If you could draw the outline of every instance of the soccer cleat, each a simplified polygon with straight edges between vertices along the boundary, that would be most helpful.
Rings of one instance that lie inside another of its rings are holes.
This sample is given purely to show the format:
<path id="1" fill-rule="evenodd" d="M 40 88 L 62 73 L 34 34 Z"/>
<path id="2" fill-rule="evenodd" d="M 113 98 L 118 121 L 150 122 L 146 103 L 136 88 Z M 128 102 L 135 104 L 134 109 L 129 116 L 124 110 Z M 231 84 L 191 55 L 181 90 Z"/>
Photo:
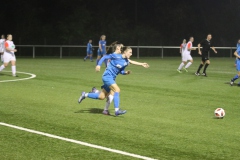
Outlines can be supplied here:
<path id="1" fill-rule="evenodd" d="M 85 61 L 86 61 L 85 57 L 84 60 Z"/>
<path id="2" fill-rule="evenodd" d="M 105 115 L 110 115 L 110 112 L 108 110 L 104 110 L 102 113 Z"/>
<path id="3" fill-rule="evenodd" d="M 95 88 L 97 87 L 93 87 L 92 89 L 92 93 L 95 93 L 97 89 Z"/>
<path id="4" fill-rule="evenodd" d="M 197 71 L 195 74 L 196 76 L 200 76 L 200 75 Z"/>
<path id="5" fill-rule="evenodd" d="M 182 73 L 182 71 L 178 69 L 176 70 L 180 73 Z"/>
<path id="6" fill-rule="evenodd" d="M 85 92 L 82 92 L 82 93 L 78 100 L 78 103 L 81 103 L 83 99 L 84 101 L 85 97 Z"/>
<path id="7" fill-rule="evenodd" d="M 206 73 L 202 73 L 202 77 L 203 76 L 207 77 L 207 74 Z"/>
<path id="8" fill-rule="evenodd" d="M 188 71 L 184 66 L 183 68 L 187 73 Z"/>
<path id="9" fill-rule="evenodd" d="M 230 84 L 232 87 L 234 83 L 231 79 Z M 238 85 L 239 85 L 239 84 L 238 83 Z"/>
<path id="10" fill-rule="evenodd" d="M 126 113 L 128 111 L 124 110 L 120 110 L 119 108 L 119 110 L 115 112 L 115 116 L 121 115 Z"/>
<path id="11" fill-rule="evenodd" d="M 18 77 L 19 76 L 15 74 L 11 75 L 14 77 Z"/>

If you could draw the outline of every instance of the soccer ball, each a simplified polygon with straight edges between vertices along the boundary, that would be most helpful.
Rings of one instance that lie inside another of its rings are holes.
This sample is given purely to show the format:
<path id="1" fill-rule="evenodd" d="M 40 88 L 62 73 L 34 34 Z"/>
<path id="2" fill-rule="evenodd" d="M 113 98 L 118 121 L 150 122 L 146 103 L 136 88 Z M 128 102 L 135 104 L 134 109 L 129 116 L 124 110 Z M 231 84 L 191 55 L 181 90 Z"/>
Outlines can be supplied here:
<path id="1" fill-rule="evenodd" d="M 218 108 L 214 111 L 215 117 L 219 118 L 223 118 L 225 116 L 225 112 L 223 108 Z"/>

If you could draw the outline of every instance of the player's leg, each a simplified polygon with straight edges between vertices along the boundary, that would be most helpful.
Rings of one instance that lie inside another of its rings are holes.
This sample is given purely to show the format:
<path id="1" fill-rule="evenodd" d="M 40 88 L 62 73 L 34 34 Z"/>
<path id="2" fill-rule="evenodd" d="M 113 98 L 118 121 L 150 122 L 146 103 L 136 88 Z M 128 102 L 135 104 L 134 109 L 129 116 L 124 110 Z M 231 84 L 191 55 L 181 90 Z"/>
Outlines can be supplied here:
<path id="1" fill-rule="evenodd" d="M 89 56 L 88 52 L 86 56 L 84 59 L 85 62 L 86 60 Z"/>
<path id="2" fill-rule="evenodd" d="M 240 76 L 240 61 L 237 61 L 237 65 L 236 68 L 238 72 L 231 80 L 230 83 L 231 87 L 233 85 L 235 80 L 237 80 Z"/>
<path id="3" fill-rule="evenodd" d="M 183 52 L 182 54 L 182 61 L 179 66 L 177 70 L 179 73 L 182 73 L 181 70 L 186 63 L 187 62 L 187 58 L 185 54 Z"/>
<path id="4" fill-rule="evenodd" d="M 107 67 L 108 59 L 105 59 L 104 62 L 106 67 Z M 103 56 L 106 56 L 106 52 L 103 51 Z"/>
<path id="5" fill-rule="evenodd" d="M 12 68 L 11 66 L 12 70 L 12 75 L 15 77 L 17 77 L 16 72 L 16 62 L 17 61 L 13 60 L 11 62 Z"/>
<path id="6" fill-rule="evenodd" d="M 80 103 L 86 98 L 97 99 L 102 100 L 106 98 L 105 95 L 106 94 L 102 92 L 98 93 L 100 92 L 96 93 L 89 92 L 91 93 L 85 93 L 87 92 L 83 91 L 80 96 L 78 100 L 78 103 Z"/>
<path id="7" fill-rule="evenodd" d="M 89 53 L 90 59 L 90 61 L 93 62 L 92 56 L 92 52 L 90 55 Z"/>
<path id="8" fill-rule="evenodd" d="M 204 68 L 202 75 L 205 76 L 207 76 L 206 71 L 207 68 L 210 64 L 210 60 L 208 59 L 207 58 Z"/>
<path id="9" fill-rule="evenodd" d="M 102 56 L 102 54 L 100 50 L 98 48 L 97 54 L 98 52 L 98 55 L 96 61 L 96 65 L 97 65 Z"/>
<path id="10" fill-rule="evenodd" d="M 188 55 L 188 59 L 189 61 L 185 67 L 184 68 L 184 69 L 187 73 L 189 71 L 187 69 L 192 65 L 193 61 L 193 59 L 191 55 Z"/>
<path id="11" fill-rule="evenodd" d="M 7 67 L 10 61 L 10 57 L 11 59 L 10 54 L 4 54 L 3 57 L 4 62 L 0 67 L 0 71 L 1 71 L 6 67 Z"/>
<path id="12" fill-rule="evenodd" d="M 126 113 L 126 110 L 120 110 L 119 107 L 120 99 L 119 92 L 120 94 L 120 89 L 116 83 L 114 84 L 113 84 L 109 87 L 114 93 L 113 98 L 114 102 L 115 114 L 116 116 L 121 115 Z"/>
<path id="13" fill-rule="evenodd" d="M 196 73 L 194 74 L 198 76 L 200 75 L 200 73 L 199 73 L 202 67 L 204 66 L 205 62 L 205 58 L 206 57 L 202 56 L 202 60 L 200 64 Z"/>
<path id="14" fill-rule="evenodd" d="M 0 53 L 1 55 L 1 62 L 3 63 L 4 62 L 3 57 L 3 52 Z"/>

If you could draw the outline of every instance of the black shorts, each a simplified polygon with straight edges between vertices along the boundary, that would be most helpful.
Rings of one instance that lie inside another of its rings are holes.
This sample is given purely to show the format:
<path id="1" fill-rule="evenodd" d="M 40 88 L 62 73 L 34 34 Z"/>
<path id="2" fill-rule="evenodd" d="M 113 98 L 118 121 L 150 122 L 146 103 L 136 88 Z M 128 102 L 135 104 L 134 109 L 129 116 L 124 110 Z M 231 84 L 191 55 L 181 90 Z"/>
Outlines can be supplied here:
<path id="1" fill-rule="evenodd" d="M 209 60 L 208 56 L 202 56 L 202 62 L 207 62 L 205 61 Z"/>

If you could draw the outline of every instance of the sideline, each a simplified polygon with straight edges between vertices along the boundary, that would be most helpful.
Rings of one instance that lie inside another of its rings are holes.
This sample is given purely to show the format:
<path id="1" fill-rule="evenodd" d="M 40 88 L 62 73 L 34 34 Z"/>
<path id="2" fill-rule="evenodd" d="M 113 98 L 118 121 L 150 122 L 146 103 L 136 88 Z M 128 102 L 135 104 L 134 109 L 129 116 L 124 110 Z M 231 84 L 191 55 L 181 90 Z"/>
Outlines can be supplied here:
<path id="1" fill-rule="evenodd" d="M 3 82 L 11 82 L 25 80 L 32 79 L 36 77 L 36 75 L 31 73 L 23 72 L 15 72 L 18 73 L 30 75 L 30 77 L 17 79 L 11 80 L 3 80 L 1 81 L 0 79 L 0 83 Z M 12 72 L 10 71 L 1 71 L 4 72 Z"/>
<path id="2" fill-rule="evenodd" d="M 124 155 L 136 158 L 147 160 L 157 160 L 155 159 L 143 156 L 130 153 L 118 150 L 105 147 L 92 144 L 80 141 L 79 141 L 72 139 L 62 137 L 46 133 L 38 131 L 25 128 L 1 122 L 0 121 L 0 125 L 16 129 L 32 133 L 44 136 L 61 140 L 78 144 L 85 146 L 87 146 L 93 148 L 99 149 L 107 151 Z"/>

